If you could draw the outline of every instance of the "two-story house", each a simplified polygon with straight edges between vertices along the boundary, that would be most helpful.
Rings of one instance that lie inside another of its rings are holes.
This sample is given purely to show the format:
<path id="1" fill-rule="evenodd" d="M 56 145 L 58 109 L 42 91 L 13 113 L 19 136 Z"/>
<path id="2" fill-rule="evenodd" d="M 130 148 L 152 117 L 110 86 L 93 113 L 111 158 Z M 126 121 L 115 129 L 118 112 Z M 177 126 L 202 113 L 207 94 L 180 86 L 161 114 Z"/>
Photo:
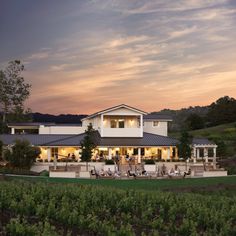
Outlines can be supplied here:
<path id="1" fill-rule="evenodd" d="M 41 159 L 44 161 L 49 161 L 58 154 L 59 158 L 67 157 L 69 154 L 79 158 L 81 153 L 80 144 L 85 135 L 84 133 L 90 122 L 95 130 L 94 135 L 94 139 L 97 146 L 93 153 L 93 160 L 104 159 L 110 159 L 116 155 L 120 155 L 122 164 L 126 162 L 125 155 L 133 156 L 135 163 L 140 163 L 142 158 L 167 159 L 174 159 L 178 158 L 177 149 L 178 140 L 168 137 L 168 123 L 172 120 L 169 116 L 150 114 L 143 111 L 127 105 L 122 104 L 95 113 L 88 116 L 82 120 L 82 125 L 59 125 L 52 123 L 24 123 L 8 124 L 11 129 L 11 134 L 7 135 L 1 135 L 0 138 L 5 145 L 12 145 L 16 139 L 26 139 L 33 145 L 41 147 Z M 203 144 L 198 140 L 197 146 L 192 145 L 195 147 L 193 155 L 200 155 L 196 148 L 202 148 L 205 144 L 214 149 L 214 156 L 216 147 L 213 143 L 207 141 Z"/>

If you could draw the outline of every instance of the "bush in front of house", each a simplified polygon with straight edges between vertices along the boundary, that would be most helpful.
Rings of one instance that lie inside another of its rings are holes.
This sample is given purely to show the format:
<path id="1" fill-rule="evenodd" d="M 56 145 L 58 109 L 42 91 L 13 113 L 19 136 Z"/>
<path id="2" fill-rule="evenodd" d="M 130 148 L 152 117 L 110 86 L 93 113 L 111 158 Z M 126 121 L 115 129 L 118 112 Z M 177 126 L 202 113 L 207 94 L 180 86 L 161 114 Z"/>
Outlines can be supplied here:
<path id="1" fill-rule="evenodd" d="M 18 168 L 14 167 L 16 168 L 12 167 L 1 167 L 0 170 L 0 174 L 6 174 L 21 175 L 30 175 L 37 176 L 40 175 L 36 172 L 31 171 L 27 169 Z"/>
<path id="2" fill-rule="evenodd" d="M 155 164 L 155 161 L 152 159 L 148 159 L 144 160 L 144 163 L 147 165 L 151 165 Z"/>
<path id="3" fill-rule="evenodd" d="M 40 172 L 40 176 L 49 177 L 49 171 L 46 170 L 42 170 L 44 171 Z"/>
<path id="4" fill-rule="evenodd" d="M 114 160 L 110 159 L 106 160 L 105 161 L 105 165 L 114 165 Z"/>
<path id="5" fill-rule="evenodd" d="M 14 145 L 13 145 L 11 149 L 6 150 L 4 154 L 5 158 L 9 163 L 10 166 L 14 168 L 30 169 L 30 168 L 38 157 L 39 157 L 40 153 L 41 153 L 39 148 L 37 147 L 31 146 L 29 142 L 26 140 L 16 140 Z"/>

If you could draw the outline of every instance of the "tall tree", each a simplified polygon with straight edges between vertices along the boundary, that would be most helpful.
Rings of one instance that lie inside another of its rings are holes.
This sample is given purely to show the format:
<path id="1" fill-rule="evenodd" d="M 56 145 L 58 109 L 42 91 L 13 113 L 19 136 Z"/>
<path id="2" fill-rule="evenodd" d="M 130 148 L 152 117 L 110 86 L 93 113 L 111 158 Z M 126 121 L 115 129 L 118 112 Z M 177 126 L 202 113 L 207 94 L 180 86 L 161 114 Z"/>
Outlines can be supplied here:
<path id="1" fill-rule="evenodd" d="M 178 147 L 179 157 L 184 158 L 182 159 L 187 160 L 189 158 L 191 158 L 191 151 L 192 137 L 187 133 L 189 132 L 183 131 L 181 133 L 180 144 L 179 142 Z"/>
<path id="2" fill-rule="evenodd" d="M 25 82 L 23 77 L 21 75 L 24 70 L 24 67 L 19 60 L 15 60 L 8 63 L 8 66 L 4 69 L 6 70 L 0 70 L 0 104 L 2 112 L 2 121 L 3 125 L 6 124 L 7 120 L 7 114 L 12 113 L 14 113 L 14 111 L 24 110 L 24 104 L 25 100 L 29 97 L 30 93 L 30 89 L 31 85 Z"/>
<path id="3" fill-rule="evenodd" d="M 187 118 L 186 121 L 185 120 L 188 129 L 190 130 L 194 130 L 204 128 L 205 125 L 204 120 L 202 117 L 195 113 L 190 114 Z"/>
<path id="4" fill-rule="evenodd" d="M 234 122 L 236 119 L 236 101 L 235 99 L 228 96 L 225 96 L 218 99 L 218 100 L 210 105 L 210 107 L 209 111 L 207 115 L 208 121 L 209 121 L 211 126 L 214 125 L 225 124 L 223 123 Z"/>
<path id="5" fill-rule="evenodd" d="M 88 126 L 86 132 L 85 130 L 85 135 L 83 140 L 82 140 L 80 144 L 81 144 L 82 151 L 81 156 L 81 160 L 87 163 L 91 160 L 93 150 L 96 146 L 93 136 L 94 130 L 91 123 Z"/>

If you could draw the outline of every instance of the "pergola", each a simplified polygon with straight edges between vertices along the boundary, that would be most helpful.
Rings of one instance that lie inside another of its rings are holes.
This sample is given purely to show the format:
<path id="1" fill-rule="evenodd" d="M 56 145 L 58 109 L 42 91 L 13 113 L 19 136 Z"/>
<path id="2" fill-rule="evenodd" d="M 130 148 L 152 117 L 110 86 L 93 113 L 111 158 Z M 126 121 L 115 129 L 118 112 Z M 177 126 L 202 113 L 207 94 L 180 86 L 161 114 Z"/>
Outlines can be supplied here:
<path id="1" fill-rule="evenodd" d="M 213 164 L 214 168 L 216 165 L 216 150 L 217 146 L 214 142 L 207 140 L 209 139 L 199 138 L 195 138 L 193 139 L 192 148 L 192 157 L 195 163 L 197 159 L 202 158 L 204 159 L 207 164 L 209 160 L 208 152 L 210 148 L 211 149 L 213 150 L 213 154 L 212 159 L 213 157 Z M 203 156 L 200 156 L 200 150 L 203 150 Z"/>

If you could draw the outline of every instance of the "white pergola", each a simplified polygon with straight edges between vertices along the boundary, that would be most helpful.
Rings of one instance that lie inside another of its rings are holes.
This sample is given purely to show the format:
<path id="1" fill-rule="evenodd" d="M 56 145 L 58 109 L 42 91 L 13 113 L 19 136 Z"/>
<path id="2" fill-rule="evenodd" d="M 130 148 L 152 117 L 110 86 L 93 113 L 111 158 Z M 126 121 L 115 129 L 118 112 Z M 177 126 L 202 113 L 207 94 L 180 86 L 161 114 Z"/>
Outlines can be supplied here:
<path id="1" fill-rule="evenodd" d="M 207 164 L 209 159 L 208 153 L 209 149 L 212 149 L 213 151 L 213 163 L 214 169 L 216 166 L 216 151 L 217 145 L 212 143 L 213 144 L 209 144 L 210 143 L 206 144 L 193 144 L 192 147 L 192 157 L 195 163 L 197 159 L 202 158 L 204 159 Z M 203 156 L 200 157 L 200 150 L 202 150 L 203 148 Z"/>

